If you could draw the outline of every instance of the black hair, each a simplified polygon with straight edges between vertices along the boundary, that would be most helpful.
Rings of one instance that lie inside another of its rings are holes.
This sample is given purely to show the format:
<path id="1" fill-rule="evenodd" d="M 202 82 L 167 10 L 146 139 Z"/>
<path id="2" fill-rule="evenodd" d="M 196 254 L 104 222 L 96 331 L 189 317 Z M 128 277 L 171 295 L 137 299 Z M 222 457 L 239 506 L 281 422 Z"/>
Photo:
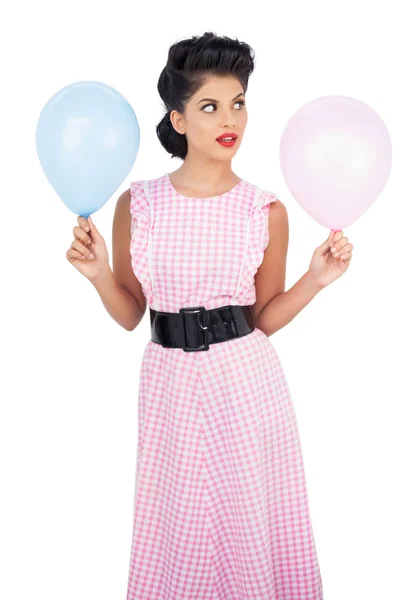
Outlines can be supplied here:
<path id="1" fill-rule="evenodd" d="M 171 111 L 175 110 L 183 114 L 187 102 L 205 82 L 207 76 L 232 76 L 237 77 L 246 93 L 249 78 L 254 69 L 254 51 L 248 44 L 225 36 L 218 36 L 211 32 L 206 32 L 201 36 L 194 36 L 180 41 L 172 45 L 169 50 L 167 63 L 160 75 L 157 86 L 160 95 L 164 103 L 166 113 L 156 127 L 157 135 L 163 147 L 174 157 L 178 157 L 184 160 L 188 151 L 188 147 L 186 135 L 178 133 L 173 126 L 170 117 Z"/>

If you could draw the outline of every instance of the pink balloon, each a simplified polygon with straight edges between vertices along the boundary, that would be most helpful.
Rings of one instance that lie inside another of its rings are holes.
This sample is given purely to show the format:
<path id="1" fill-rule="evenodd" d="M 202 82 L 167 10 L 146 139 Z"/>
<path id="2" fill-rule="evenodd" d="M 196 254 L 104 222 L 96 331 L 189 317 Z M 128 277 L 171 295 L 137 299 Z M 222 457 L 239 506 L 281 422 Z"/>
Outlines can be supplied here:
<path id="1" fill-rule="evenodd" d="M 326 96 L 312 101 L 300 108 L 289 120 L 282 134 L 280 146 L 280 165 L 287 186 L 295 199 L 318 223 L 335 231 L 341 230 L 355 222 L 372 205 L 384 188 L 390 173 L 392 161 L 392 146 L 388 130 L 379 115 L 366 104 L 353 98 L 341 96 Z"/>

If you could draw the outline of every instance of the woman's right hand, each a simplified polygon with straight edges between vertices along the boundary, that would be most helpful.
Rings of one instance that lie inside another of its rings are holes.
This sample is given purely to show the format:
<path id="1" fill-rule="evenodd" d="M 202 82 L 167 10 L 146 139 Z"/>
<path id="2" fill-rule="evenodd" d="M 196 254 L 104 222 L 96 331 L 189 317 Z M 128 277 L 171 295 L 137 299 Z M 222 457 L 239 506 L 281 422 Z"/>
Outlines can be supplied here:
<path id="1" fill-rule="evenodd" d="M 80 272 L 92 282 L 109 268 L 109 256 L 105 242 L 95 226 L 90 216 L 88 219 L 79 215 L 77 219 L 79 225 L 73 228 L 74 241 L 72 243 L 66 254 L 68 261 Z M 90 258 L 91 254 L 94 258 Z"/>

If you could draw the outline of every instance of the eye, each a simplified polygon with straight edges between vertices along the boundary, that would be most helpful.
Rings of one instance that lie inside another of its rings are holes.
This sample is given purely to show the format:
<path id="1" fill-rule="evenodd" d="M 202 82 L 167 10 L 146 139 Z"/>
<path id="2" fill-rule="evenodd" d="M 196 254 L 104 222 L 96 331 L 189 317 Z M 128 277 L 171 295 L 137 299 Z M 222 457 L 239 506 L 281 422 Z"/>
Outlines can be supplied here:
<path id="1" fill-rule="evenodd" d="M 210 106 L 216 107 L 216 104 L 212 103 L 210 104 L 208 104 L 202 107 L 202 111 L 211 113 L 215 111 L 205 111 L 204 109 Z M 245 102 L 243 101 L 238 101 L 234 104 L 240 104 L 242 108 L 245 104 Z M 240 111 L 242 109 L 241 107 Z"/>

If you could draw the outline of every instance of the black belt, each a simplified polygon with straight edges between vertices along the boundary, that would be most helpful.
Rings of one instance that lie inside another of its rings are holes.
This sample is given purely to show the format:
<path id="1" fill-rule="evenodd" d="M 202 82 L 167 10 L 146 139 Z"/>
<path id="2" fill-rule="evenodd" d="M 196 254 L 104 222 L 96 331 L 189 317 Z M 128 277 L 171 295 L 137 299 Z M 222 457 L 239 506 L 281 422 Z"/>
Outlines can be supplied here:
<path id="1" fill-rule="evenodd" d="M 206 310 L 203 306 L 181 308 L 178 313 L 156 311 L 150 307 L 151 340 L 165 347 L 174 348 L 181 348 L 185 351 L 209 350 L 209 344 L 222 342 L 228 340 L 241 337 L 252 332 L 255 328 L 250 306 L 231 305 Z"/>

